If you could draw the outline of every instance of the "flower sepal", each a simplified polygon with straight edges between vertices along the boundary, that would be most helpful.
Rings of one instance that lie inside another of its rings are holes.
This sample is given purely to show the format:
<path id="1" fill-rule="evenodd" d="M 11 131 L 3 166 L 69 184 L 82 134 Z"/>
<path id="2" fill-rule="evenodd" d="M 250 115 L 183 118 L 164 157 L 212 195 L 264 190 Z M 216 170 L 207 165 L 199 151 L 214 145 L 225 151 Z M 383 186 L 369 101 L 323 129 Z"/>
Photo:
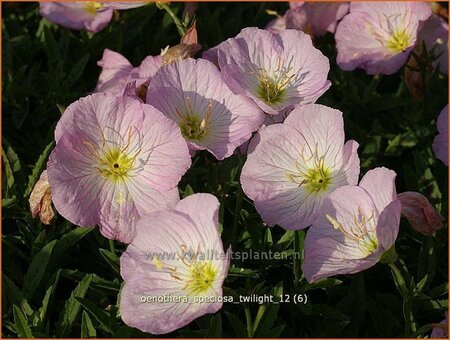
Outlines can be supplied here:
<path id="1" fill-rule="evenodd" d="M 394 245 L 386 251 L 385 251 L 381 257 L 379 262 L 385 264 L 395 263 L 398 257 L 398 256 L 395 250 L 395 243 Z"/>

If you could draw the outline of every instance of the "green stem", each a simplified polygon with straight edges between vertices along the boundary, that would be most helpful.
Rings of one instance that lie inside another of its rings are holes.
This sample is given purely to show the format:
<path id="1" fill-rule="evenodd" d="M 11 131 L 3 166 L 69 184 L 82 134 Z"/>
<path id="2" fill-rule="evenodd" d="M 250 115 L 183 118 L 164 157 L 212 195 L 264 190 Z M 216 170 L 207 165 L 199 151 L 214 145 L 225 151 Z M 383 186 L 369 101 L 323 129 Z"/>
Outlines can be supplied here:
<path id="1" fill-rule="evenodd" d="M 267 307 L 267 305 L 260 305 L 258 309 L 258 311 L 254 322 L 253 329 L 253 334 L 255 334 L 261 320 L 264 314 Z"/>
<path id="2" fill-rule="evenodd" d="M 414 332 L 416 329 L 415 324 L 413 318 L 411 307 L 411 295 L 409 289 L 405 280 L 402 273 L 395 263 L 388 263 L 389 267 L 391 268 L 394 279 L 401 294 L 403 298 L 403 312 L 405 320 L 405 334 L 407 337 L 411 335 L 411 332 Z"/>
<path id="3" fill-rule="evenodd" d="M 116 255 L 116 252 L 114 240 L 109 240 L 110 251 L 115 255 Z"/>
<path id="4" fill-rule="evenodd" d="M 156 2 L 157 6 L 159 9 L 163 9 L 169 14 L 176 25 L 178 32 L 182 38 L 184 36 L 186 32 L 186 28 L 182 21 L 178 18 L 166 2 Z"/>
<path id="5" fill-rule="evenodd" d="M 246 304 L 245 308 L 245 312 L 247 327 L 247 333 L 249 338 L 252 338 L 253 336 L 253 330 L 251 317 L 251 313 L 249 304 Z"/>

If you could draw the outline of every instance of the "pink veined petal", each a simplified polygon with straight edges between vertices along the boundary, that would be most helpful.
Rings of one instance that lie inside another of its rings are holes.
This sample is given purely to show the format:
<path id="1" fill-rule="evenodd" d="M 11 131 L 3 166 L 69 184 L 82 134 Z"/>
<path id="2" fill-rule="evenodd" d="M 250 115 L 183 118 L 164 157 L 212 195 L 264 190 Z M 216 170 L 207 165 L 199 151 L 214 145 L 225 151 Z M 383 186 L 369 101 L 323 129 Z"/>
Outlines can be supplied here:
<path id="1" fill-rule="evenodd" d="M 112 9 L 104 8 L 94 13 L 92 13 L 85 9 L 86 3 L 80 2 L 65 3 L 49 2 L 44 2 L 40 4 L 40 13 L 44 18 L 68 28 L 78 30 L 87 30 L 93 32 L 98 32 L 105 28 L 109 23 L 112 17 L 113 12 Z"/>
<path id="2" fill-rule="evenodd" d="M 345 259 L 342 256 L 342 251 L 333 239 L 329 239 L 323 238 L 307 248 L 305 247 L 305 260 L 302 265 L 302 270 L 308 282 L 311 283 L 320 279 L 342 274 L 351 274 L 363 271 L 375 265 L 378 261 L 380 254 L 373 254 L 366 258 L 357 260 Z M 309 233 L 308 231 L 305 241 L 305 243 Z"/>
<path id="3" fill-rule="evenodd" d="M 342 164 L 342 156 L 344 141 L 344 125 L 341 111 L 317 104 L 308 104 L 310 105 L 298 106 L 289 114 L 284 123 L 293 127 L 301 133 L 311 149 L 317 149 L 318 154 L 325 157 L 325 161 L 327 165 L 333 167 L 335 166 L 340 167 Z"/>
<path id="4" fill-rule="evenodd" d="M 291 126 L 276 124 L 267 127 L 260 131 L 255 139 L 259 143 L 255 146 L 250 146 L 251 151 L 243 168 L 241 176 L 241 184 L 245 193 L 255 201 L 256 208 L 266 222 L 270 225 L 278 224 L 289 229 L 299 229 L 307 227 L 312 221 L 313 216 L 323 198 L 319 196 L 310 195 L 305 188 L 290 180 L 288 175 L 295 175 L 299 173 L 298 163 L 299 157 L 299 151 L 303 147 L 307 147 L 305 141 L 298 131 Z"/>
<path id="5" fill-rule="evenodd" d="M 444 164 L 448 166 L 448 104 L 440 113 L 437 120 L 437 127 L 439 134 L 435 138 L 432 146 L 437 158 L 441 160 Z"/>
<path id="6" fill-rule="evenodd" d="M 136 207 L 133 199 L 126 184 L 124 183 L 114 183 L 106 180 L 99 195 L 99 201 L 103 203 L 98 213 L 99 215 L 99 220 L 98 224 L 101 232 L 107 239 L 114 239 L 127 244 L 131 242 L 135 236 L 135 225 L 140 216 L 139 212 Z"/>
<path id="7" fill-rule="evenodd" d="M 156 334 L 166 334 L 182 327 L 188 324 L 197 318 L 205 314 L 217 312 L 222 306 L 222 302 L 210 303 L 182 303 L 184 302 L 149 303 L 141 302 L 141 296 L 163 296 L 166 294 L 172 296 L 181 296 L 177 289 L 167 286 L 166 280 L 156 279 L 152 277 L 147 278 L 145 274 L 140 277 L 134 277 L 127 282 L 122 290 L 121 295 L 120 307 L 122 320 L 128 325 L 149 333 Z"/>
<path id="8" fill-rule="evenodd" d="M 292 101 L 288 104 L 295 105 L 301 101 L 301 104 L 308 104 L 316 101 L 331 85 L 327 78 L 329 70 L 329 62 L 327 57 L 323 55 L 320 51 L 314 47 L 310 36 L 300 31 L 288 29 L 282 32 L 276 37 L 283 49 L 282 57 L 287 68 L 292 67 L 293 71 L 295 75 L 290 86 L 297 94 L 292 95 Z"/>
<path id="9" fill-rule="evenodd" d="M 93 168 L 93 161 L 85 151 L 85 147 L 82 143 L 82 139 L 77 135 L 71 135 L 67 132 L 59 141 L 50 155 L 47 167 L 48 177 L 54 205 L 58 212 L 65 218 L 75 224 L 82 226 L 92 227 L 99 222 L 96 212 L 99 210 L 101 205 L 98 198 L 102 189 L 103 180 L 99 173 L 89 171 Z"/>
<path id="10" fill-rule="evenodd" d="M 145 167 L 137 167 L 133 172 L 132 176 L 138 177 L 145 183 L 155 189 L 164 192 L 174 188 L 180 180 L 182 175 L 188 170 L 191 164 L 191 160 L 188 154 L 188 148 L 179 130 L 174 122 L 167 118 L 160 112 L 153 107 L 147 104 L 142 104 L 142 108 L 145 115 L 143 121 L 142 132 L 140 135 L 140 143 L 143 145 L 137 145 L 139 148 L 139 154 L 135 162 L 139 164 L 145 164 Z"/>
<path id="11" fill-rule="evenodd" d="M 96 92 L 112 92 L 117 93 L 126 85 L 127 79 L 133 67 L 129 61 L 119 53 L 113 51 L 105 48 L 102 59 L 97 63 L 102 69 L 95 91 Z"/>
<path id="12" fill-rule="evenodd" d="M 215 196 L 208 194 L 194 194 L 178 202 L 175 208 L 176 211 L 185 214 L 190 217 L 198 228 L 200 234 L 204 240 L 205 245 L 217 244 L 217 246 L 223 250 L 218 231 L 219 221 L 218 216 L 220 203 Z"/>
<path id="13" fill-rule="evenodd" d="M 305 9 L 308 14 L 308 18 L 312 25 L 314 34 L 315 36 L 319 36 L 324 35 L 327 31 L 333 33 L 334 33 L 338 21 L 342 19 L 348 12 L 350 7 L 349 3 L 344 2 L 340 3 L 336 2 L 337 3 L 306 3 Z"/>
<path id="14" fill-rule="evenodd" d="M 136 80 L 136 87 L 143 85 L 148 86 L 149 82 L 159 69 L 162 65 L 162 59 L 160 55 L 156 56 L 148 56 L 141 62 L 140 66 L 136 67 L 130 72 L 128 81 L 132 80 Z"/>
<path id="15" fill-rule="evenodd" d="M 388 204 L 397 199 L 397 196 L 395 184 L 396 173 L 393 171 L 384 167 L 380 167 L 371 170 L 366 173 L 361 180 L 359 186 L 365 189 L 370 194 L 379 213 L 383 211 Z"/>
<path id="16" fill-rule="evenodd" d="M 81 98 L 67 107 L 56 127 L 55 132 L 55 139 L 57 143 L 62 134 L 66 131 L 72 131 L 81 133 L 86 136 L 87 141 L 93 144 L 100 144 L 104 142 L 116 140 L 125 143 L 131 130 L 132 134 L 141 128 L 143 116 L 140 102 L 132 98 L 125 98 L 109 93 L 100 93 L 91 95 Z"/>
<path id="17" fill-rule="evenodd" d="M 305 241 L 305 260 L 302 267 L 307 281 L 312 282 L 320 278 L 341 274 L 349 274 L 364 270 L 376 264 L 382 253 L 379 247 L 372 250 L 376 235 L 375 231 L 377 215 L 372 199 L 364 189 L 356 186 L 345 186 L 337 189 L 326 198 L 317 214 L 312 226 L 308 231 Z M 372 219 L 367 224 L 367 230 L 363 231 L 355 225 L 355 221 L 361 221 L 364 217 L 367 221 L 372 215 Z M 334 219 L 340 226 L 341 230 L 334 227 L 330 222 L 330 218 Z M 356 236 L 366 235 L 360 238 Z"/>
<path id="18" fill-rule="evenodd" d="M 377 237 L 380 243 L 381 247 L 386 251 L 394 244 L 398 234 L 401 212 L 401 204 L 399 200 L 395 200 L 388 204 L 385 208 L 380 214 L 378 221 L 377 228 Z"/>

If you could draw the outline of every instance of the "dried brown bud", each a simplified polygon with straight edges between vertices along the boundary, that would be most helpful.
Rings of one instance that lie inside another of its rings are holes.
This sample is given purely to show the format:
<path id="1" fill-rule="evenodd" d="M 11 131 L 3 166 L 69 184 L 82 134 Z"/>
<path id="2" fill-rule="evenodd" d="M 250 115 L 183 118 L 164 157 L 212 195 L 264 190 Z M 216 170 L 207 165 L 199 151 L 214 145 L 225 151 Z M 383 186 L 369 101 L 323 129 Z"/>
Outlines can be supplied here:
<path id="1" fill-rule="evenodd" d="M 54 216 L 54 213 L 51 205 L 52 201 L 49 183 L 48 180 L 47 170 L 44 170 L 41 175 L 39 179 L 35 185 L 29 199 L 30 208 L 33 218 L 39 216 L 40 220 L 45 224 L 49 225 Z"/>

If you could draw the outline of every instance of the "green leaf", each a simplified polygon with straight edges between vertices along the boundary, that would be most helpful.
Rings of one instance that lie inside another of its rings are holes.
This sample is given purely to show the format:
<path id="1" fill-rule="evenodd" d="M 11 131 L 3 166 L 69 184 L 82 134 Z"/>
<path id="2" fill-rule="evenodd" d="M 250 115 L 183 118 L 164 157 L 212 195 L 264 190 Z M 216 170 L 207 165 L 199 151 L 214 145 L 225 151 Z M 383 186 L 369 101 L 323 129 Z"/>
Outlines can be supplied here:
<path id="1" fill-rule="evenodd" d="M 55 246 L 53 252 L 51 269 L 56 263 L 60 263 L 63 258 L 67 255 L 69 249 L 75 245 L 83 238 L 92 231 L 95 229 L 93 228 L 82 227 L 78 227 L 63 235 L 57 242 Z"/>
<path id="2" fill-rule="evenodd" d="M 280 325 L 268 331 L 264 334 L 264 337 L 269 338 L 279 338 L 284 330 L 284 329 L 286 325 Z"/>
<path id="3" fill-rule="evenodd" d="M 32 334 L 31 330 L 24 315 L 20 309 L 16 306 L 14 305 L 13 307 L 14 321 L 17 332 L 19 338 L 34 338 Z"/>
<path id="4" fill-rule="evenodd" d="M 2 208 L 8 208 L 12 206 L 13 206 L 16 201 L 16 197 L 14 194 L 12 197 L 4 199 L 2 199 Z"/>
<path id="5" fill-rule="evenodd" d="M 105 260 L 110 266 L 116 274 L 120 275 L 120 270 L 119 257 L 111 252 L 105 249 L 100 249 L 100 253 Z"/>
<path id="6" fill-rule="evenodd" d="M 88 314 L 87 314 L 84 310 L 82 314 L 81 329 L 81 338 L 96 338 L 96 331 Z"/>
<path id="7" fill-rule="evenodd" d="M 221 316 L 219 313 L 212 318 L 208 332 L 205 337 L 208 338 L 221 338 L 222 336 L 222 321 Z"/>
<path id="8" fill-rule="evenodd" d="M 61 314 L 59 329 L 57 329 L 57 337 L 67 337 L 80 311 L 81 306 L 77 298 L 83 298 L 85 297 L 92 279 L 92 275 L 87 274 L 84 278 L 73 291 L 70 297 L 67 301 L 63 310 Z"/>
<path id="9" fill-rule="evenodd" d="M 41 281 L 45 273 L 54 247 L 57 241 L 53 240 L 44 247 L 33 259 L 24 278 L 23 292 L 26 298 L 29 299 L 33 296 Z"/>
<path id="10" fill-rule="evenodd" d="M 95 274 L 90 274 L 92 275 L 92 279 L 90 287 L 91 289 L 104 293 L 102 294 L 108 293 L 108 294 L 112 292 L 117 293 L 120 288 L 120 282 L 117 278 L 112 281 L 107 280 Z M 61 273 L 63 277 L 65 277 L 71 280 L 79 282 L 83 279 L 86 274 L 80 271 L 76 270 L 63 269 Z"/>
<path id="11" fill-rule="evenodd" d="M 235 315 L 225 311 L 225 315 L 226 315 L 234 331 L 235 331 L 236 337 L 245 337 L 247 336 L 247 332 L 246 325 L 236 316 Z"/>
<path id="12" fill-rule="evenodd" d="M 113 328 L 111 324 L 111 318 L 109 314 L 104 310 L 98 307 L 92 302 L 86 299 L 77 296 L 76 300 L 82 305 L 84 309 L 96 319 L 104 330 L 109 333 L 113 334 L 114 332 Z"/>
<path id="13" fill-rule="evenodd" d="M 61 68 L 59 67 L 62 61 L 64 60 L 61 55 L 58 45 L 52 32 L 48 27 L 44 27 L 44 35 L 45 47 L 48 60 L 48 65 L 49 63 L 50 68 L 56 72 L 56 71 Z"/>
<path id="14" fill-rule="evenodd" d="M 28 198 L 28 197 L 33 189 L 41 174 L 45 167 L 47 159 L 55 144 L 54 140 L 46 146 L 35 164 L 31 174 L 29 177 L 28 182 L 26 189 L 24 193 L 24 198 Z"/>
<path id="15" fill-rule="evenodd" d="M 337 321 L 327 325 L 324 330 L 319 333 L 318 337 L 330 338 L 335 337 L 351 322 L 349 321 Z"/>
<path id="16" fill-rule="evenodd" d="M 311 284 L 307 283 L 305 285 L 303 288 L 304 292 L 317 289 L 326 288 L 342 284 L 343 281 L 333 278 L 323 278 Z"/>
<path id="17" fill-rule="evenodd" d="M 278 241 L 277 243 L 277 247 L 280 247 L 281 249 L 285 249 L 293 242 L 294 238 L 294 231 L 288 229 Z"/>
<path id="18" fill-rule="evenodd" d="M 5 173 L 6 183 L 6 187 L 5 198 L 10 198 L 14 193 L 14 183 L 15 183 L 14 179 L 14 175 L 8 158 L 6 154 L 2 148 L 2 157 Z"/>
<path id="19" fill-rule="evenodd" d="M 46 322 L 45 321 L 47 314 L 48 309 L 52 302 L 54 298 L 56 287 L 59 281 L 61 270 L 58 270 L 56 273 L 55 278 L 52 285 L 48 288 L 45 294 L 42 305 L 38 312 L 38 316 L 39 324 L 42 325 Z"/>
<path id="20" fill-rule="evenodd" d="M 2 276 L 3 288 L 9 301 L 11 302 L 11 304 L 19 306 L 23 313 L 29 316 L 32 315 L 33 311 L 29 305 L 22 292 L 4 273 Z"/>
<path id="21" fill-rule="evenodd" d="M 11 168 L 14 173 L 18 172 L 21 168 L 21 164 L 18 156 L 9 143 L 5 138 L 2 138 L 2 141 L 3 147 L 6 151 L 6 154 L 10 163 Z"/>
<path id="22" fill-rule="evenodd" d="M 66 84 L 67 89 L 70 89 L 75 82 L 84 74 L 84 71 L 90 56 L 88 52 L 81 57 L 81 58 L 72 68 L 67 76 L 65 86 Z"/>

